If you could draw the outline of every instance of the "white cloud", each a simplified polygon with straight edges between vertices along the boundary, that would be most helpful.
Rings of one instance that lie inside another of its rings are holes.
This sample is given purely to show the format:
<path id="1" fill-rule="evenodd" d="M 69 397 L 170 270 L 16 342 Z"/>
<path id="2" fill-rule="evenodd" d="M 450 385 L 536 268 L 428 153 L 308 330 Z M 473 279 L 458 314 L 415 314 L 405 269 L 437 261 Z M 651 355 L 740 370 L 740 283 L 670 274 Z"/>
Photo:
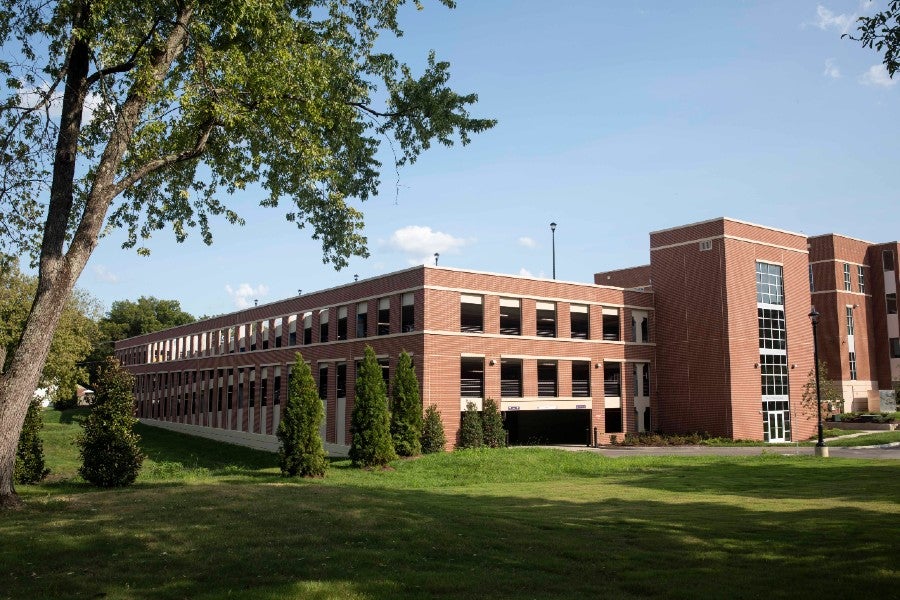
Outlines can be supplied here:
<path id="1" fill-rule="evenodd" d="M 118 275 L 110 271 L 106 266 L 102 265 L 97 265 L 93 267 L 93 272 L 96 278 L 100 281 L 108 283 L 118 283 L 119 279 Z"/>
<path id="2" fill-rule="evenodd" d="M 834 59 L 827 59 L 825 62 L 825 68 L 822 75 L 832 78 L 836 79 L 841 77 L 840 70 L 835 63 Z"/>
<path id="3" fill-rule="evenodd" d="M 45 83 L 36 88 L 27 91 L 19 93 L 19 100 L 22 105 L 31 107 L 36 105 L 42 101 L 43 97 L 49 89 L 49 84 Z M 82 118 L 82 124 L 89 123 L 92 119 L 95 111 L 100 105 L 103 99 L 97 94 L 90 92 L 85 100 Z M 50 101 L 49 114 L 52 119 L 57 119 L 61 116 L 62 99 L 62 95 L 58 87 Z"/>
<path id="4" fill-rule="evenodd" d="M 524 236 L 518 238 L 518 243 L 522 246 L 529 248 L 534 248 L 537 246 L 537 242 L 533 239 L 529 237 Z"/>
<path id="5" fill-rule="evenodd" d="M 388 242 L 390 246 L 408 255 L 409 264 L 417 264 L 432 263 L 434 259 L 434 253 L 458 253 L 461 248 L 472 241 L 462 238 L 457 238 L 450 234 L 432 230 L 429 226 L 423 226 L 411 225 L 397 230 L 392 234 Z"/>
<path id="6" fill-rule="evenodd" d="M 523 267 L 519 270 L 518 276 L 534 278 L 536 276 L 529 271 Z"/>
<path id="7" fill-rule="evenodd" d="M 254 306 L 254 301 L 267 296 L 269 292 L 269 288 L 264 284 L 260 284 L 254 288 L 254 287 L 247 283 L 241 283 L 235 289 L 229 284 L 225 284 L 225 290 L 231 298 L 237 308 L 242 309 Z"/>
<path id="8" fill-rule="evenodd" d="M 897 80 L 890 78 L 885 66 L 882 64 L 878 64 L 870 67 L 859 79 L 862 84 L 871 85 L 888 88 L 897 84 Z"/>
<path id="9" fill-rule="evenodd" d="M 815 25 L 822 30 L 834 29 L 838 31 L 842 34 L 847 33 L 856 21 L 859 15 L 855 14 L 836 14 L 826 7 L 821 5 L 817 5 Z"/>

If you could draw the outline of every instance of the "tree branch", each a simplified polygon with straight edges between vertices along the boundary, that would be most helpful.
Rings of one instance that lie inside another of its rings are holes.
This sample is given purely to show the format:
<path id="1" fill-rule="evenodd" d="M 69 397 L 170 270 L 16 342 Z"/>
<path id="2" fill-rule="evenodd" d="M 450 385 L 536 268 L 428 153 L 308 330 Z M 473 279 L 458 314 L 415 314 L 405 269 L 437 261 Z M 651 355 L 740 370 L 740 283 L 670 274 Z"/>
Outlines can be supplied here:
<path id="1" fill-rule="evenodd" d="M 122 63 L 99 70 L 88 77 L 86 85 L 91 86 L 102 78 L 108 75 L 129 71 L 136 66 L 136 60 L 139 53 L 154 36 L 161 21 L 157 17 L 154 21 L 148 33 L 141 39 L 128 59 Z"/>

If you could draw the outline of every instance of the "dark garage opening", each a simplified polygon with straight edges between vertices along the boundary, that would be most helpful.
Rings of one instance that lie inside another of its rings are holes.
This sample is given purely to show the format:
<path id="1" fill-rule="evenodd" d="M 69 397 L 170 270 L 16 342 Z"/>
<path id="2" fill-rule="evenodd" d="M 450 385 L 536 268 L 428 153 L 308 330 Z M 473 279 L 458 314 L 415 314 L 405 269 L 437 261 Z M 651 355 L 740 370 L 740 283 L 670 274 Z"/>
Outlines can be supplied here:
<path id="1" fill-rule="evenodd" d="M 505 423 L 509 436 L 509 445 L 586 444 L 590 422 L 591 411 L 584 409 L 572 410 L 506 411 L 505 416 Z"/>

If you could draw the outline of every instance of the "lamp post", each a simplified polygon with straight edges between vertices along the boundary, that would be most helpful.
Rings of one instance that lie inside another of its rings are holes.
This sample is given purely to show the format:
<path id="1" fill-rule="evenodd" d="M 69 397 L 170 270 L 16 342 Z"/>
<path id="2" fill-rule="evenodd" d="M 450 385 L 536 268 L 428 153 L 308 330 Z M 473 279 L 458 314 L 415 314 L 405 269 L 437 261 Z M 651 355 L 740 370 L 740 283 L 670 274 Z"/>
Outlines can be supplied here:
<path id="1" fill-rule="evenodd" d="M 555 232 L 557 225 L 554 221 L 550 225 L 552 237 L 552 276 L 555 281 L 556 278 L 556 271 L 555 248 Z"/>
<path id="2" fill-rule="evenodd" d="M 439 254 L 440 253 L 436 252 L 434 254 L 434 262 L 435 266 L 438 266 Z"/>
<path id="3" fill-rule="evenodd" d="M 814 348 L 814 366 L 816 389 L 817 419 L 818 426 L 817 430 L 818 434 L 818 440 L 815 449 L 815 455 L 821 457 L 828 457 L 829 453 L 823 438 L 823 428 L 821 410 L 820 376 L 818 366 L 819 360 L 818 356 L 817 327 L 819 318 L 819 314 L 813 306 L 809 315 L 812 325 Z"/>

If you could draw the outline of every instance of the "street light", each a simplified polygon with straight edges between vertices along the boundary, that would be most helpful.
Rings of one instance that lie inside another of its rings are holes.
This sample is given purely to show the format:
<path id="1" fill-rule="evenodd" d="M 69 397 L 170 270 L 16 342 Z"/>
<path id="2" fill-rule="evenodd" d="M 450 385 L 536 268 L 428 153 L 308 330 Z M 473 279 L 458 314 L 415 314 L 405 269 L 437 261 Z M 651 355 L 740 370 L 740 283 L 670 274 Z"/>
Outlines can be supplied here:
<path id="1" fill-rule="evenodd" d="M 556 278 L 556 271 L 555 248 L 555 232 L 557 225 L 555 222 L 551 222 L 550 226 L 552 235 L 552 274 L 554 281 Z"/>
<path id="2" fill-rule="evenodd" d="M 434 262 L 435 266 L 438 266 L 439 254 L 440 253 L 436 252 L 434 254 Z"/>
<path id="3" fill-rule="evenodd" d="M 814 307 L 811 307 L 811 311 L 808 315 L 811 321 L 812 325 L 814 348 L 814 365 L 816 388 L 817 418 L 818 428 L 818 441 L 815 447 L 815 455 L 821 457 L 828 457 L 829 453 L 823 437 L 823 428 L 821 410 L 820 376 L 818 366 L 819 360 L 818 356 L 817 327 L 819 318 L 819 314 Z"/>

